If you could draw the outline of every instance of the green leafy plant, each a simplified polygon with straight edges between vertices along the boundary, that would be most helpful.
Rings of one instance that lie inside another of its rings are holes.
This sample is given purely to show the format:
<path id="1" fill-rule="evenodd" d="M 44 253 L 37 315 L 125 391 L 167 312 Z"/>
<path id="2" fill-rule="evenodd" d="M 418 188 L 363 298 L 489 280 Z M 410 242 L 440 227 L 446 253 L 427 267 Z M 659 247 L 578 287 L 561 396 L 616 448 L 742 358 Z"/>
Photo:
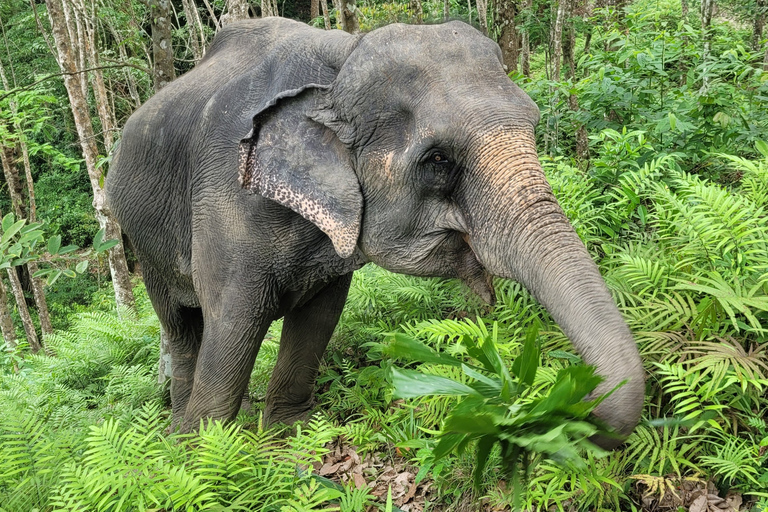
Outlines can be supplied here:
<path id="1" fill-rule="evenodd" d="M 437 351 L 419 341 L 403 334 L 395 334 L 382 350 L 384 354 L 395 358 L 460 369 L 460 378 L 450 378 L 414 370 L 392 367 L 392 378 L 395 398 L 415 398 L 425 396 L 455 396 L 460 399 L 450 411 L 441 429 L 439 440 L 432 453 L 433 459 L 438 460 L 455 451 L 461 453 L 475 442 L 474 484 L 479 487 L 484 468 L 495 445 L 499 446 L 502 469 L 513 481 L 515 497 L 521 496 L 518 467 L 527 472 L 536 455 L 540 454 L 563 463 L 584 466 L 579 447 L 590 453 L 603 452 L 587 440 L 595 434 L 610 435 L 599 421 L 589 415 L 604 397 L 586 400 L 602 380 L 591 367 L 577 365 L 564 368 L 558 372 L 553 385 L 546 394 L 534 396 L 530 393 L 540 362 L 536 327 L 529 330 L 521 352 L 508 369 L 496 348 L 499 327 L 495 323 L 491 335 L 480 339 L 462 336 L 459 342 L 469 357 L 469 362 Z"/>

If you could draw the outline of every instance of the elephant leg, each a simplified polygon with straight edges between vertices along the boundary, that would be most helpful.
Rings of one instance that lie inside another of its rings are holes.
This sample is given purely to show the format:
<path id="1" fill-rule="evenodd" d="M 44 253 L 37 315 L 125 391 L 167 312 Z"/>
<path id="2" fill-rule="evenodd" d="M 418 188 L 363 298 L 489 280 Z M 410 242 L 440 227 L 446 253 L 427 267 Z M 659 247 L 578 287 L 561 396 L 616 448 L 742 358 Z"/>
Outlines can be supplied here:
<path id="1" fill-rule="evenodd" d="M 201 309 L 185 307 L 175 302 L 165 283 L 158 277 L 158 273 L 149 267 L 144 267 L 143 272 L 147 292 L 160 321 L 163 332 L 167 340 L 171 359 L 171 395 L 174 424 L 178 423 L 184 416 L 187 405 L 192 389 L 198 352 L 203 331 L 203 319 Z"/>
<path id="2" fill-rule="evenodd" d="M 287 424 L 306 418 L 313 406 L 314 386 L 322 356 L 337 324 L 345 303 L 352 277 L 352 272 L 340 277 L 326 287 L 307 303 L 287 313 L 284 318 L 277 362 L 268 385 L 265 410 L 265 424 L 269 425 L 280 422 Z"/>
<path id="3" fill-rule="evenodd" d="M 204 313 L 205 327 L 196 365 L 193 384 L 181 427 L 182 433 L 198 429 L 200 420 L 205 418 L 212 419 L 231 420 L 235 418 L 240 408 L 260 344 L 272 320 L 272 316 L 267 314 L 256 314 L 244 304 L 230 305 L 226 301 L 209 314 Z"/>

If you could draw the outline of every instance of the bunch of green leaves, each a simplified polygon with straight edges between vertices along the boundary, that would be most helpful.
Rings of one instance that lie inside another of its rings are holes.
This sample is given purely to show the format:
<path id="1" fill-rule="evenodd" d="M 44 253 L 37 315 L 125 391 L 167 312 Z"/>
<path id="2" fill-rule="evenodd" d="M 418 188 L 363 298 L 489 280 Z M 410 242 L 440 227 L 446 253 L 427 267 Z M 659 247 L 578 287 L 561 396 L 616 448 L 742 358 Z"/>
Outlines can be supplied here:
<path id="1" fill-rule="evenodd" d="M 453 367 L 461 370 L 460 378 L 450 378 L 405 368 L 392 367 L 392 382 L 396 398 L 414 398 L 426 396 L 454 396 L 460 398 L 446 418 L 432 456 L 436 461 L 453 452 L 462 453 L 471 443 L 475 444 L 474 484 L 479 487 L 485 466 L 495 445 L 499 446 L 503 471 L 513 479 L 517 504 L 521 495 L 519 468 L 527 472 L 538 454 L 566 464 L 585 465 L 579 449 L 592 453 L 603 453 L 587 439 L 597 434 L 610 435 L 605 426 L 589 413 L 605 398 L 587 399 L 602 380 L 591 367 L 580 365 L 566 367 L 559 371 L 548 393 L 536 396 L 531 391 L 540 361 L 536 327 L 529 330 L 521 352 L 508 369 L 496 348 L 499 327 L 495 323 L 491 335 L 481 339 L 462 336 L 459 342 L 466 352 L 466 360 L 436 351 L 414 338 L 401 334 L 394 334 L 382 350 L 386 356 L 420 363 Z"/>

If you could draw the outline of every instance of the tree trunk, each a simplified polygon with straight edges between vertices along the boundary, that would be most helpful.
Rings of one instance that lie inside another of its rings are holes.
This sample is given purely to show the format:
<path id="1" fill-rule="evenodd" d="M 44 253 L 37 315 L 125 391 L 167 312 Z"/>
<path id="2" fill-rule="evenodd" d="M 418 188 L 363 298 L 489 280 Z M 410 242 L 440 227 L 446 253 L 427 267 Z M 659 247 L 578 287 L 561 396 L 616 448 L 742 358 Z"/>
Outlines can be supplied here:
<path id="1" fill-rule="evenodd" d="M 566 79 L 572 80 L 575 85 L 576 82 L 576 64 L 575 59 L 576 31 L 573 23 L 568 23 L 565 32 L 565 36 L 563 44 Z M 575 132 L 576 152 L 578 159 L 584 162 L 589 160 L 589 152 L 588 137 L 586 129 L 583 123 L 576 121 L 575 126 Z M 579 111 L 578 99 L 576 94 L 570 94 L 568 99 L 569 109 L 575 113 Z"/>
<path id="2" fill-rule="evenodd" d="M 444 21 L 448 21 L 450 17 L 450 0 L 444 0 L 443 7 L 443 17 Z"/>
<path id="3" fill-rule="evenodd" d="M 10 304 L 5 284 L 0 277 L 0 330 L 2 333 L 3 338 L 8 348 L 15 349 L 17 346 L 17 338 L 15 329 L 11 315 L 9 304 Z"/>
<path id="4" fill-rule="evenodd" d="M 190 36 L 191 49 L 195 62 L 199 61 L 204 56 L 205 50 L 205 33 L 201 18 L 194 0 L 182 0 L 182 5 L 186 18 Z"/>
<path id="5" fill-rule="evenodd" d="M 752 46 L 753 50 L 756 52 L 760 50 L 760 43 L 762 39 L 765 22 L 766 13 L 766 9 L 768 9 L 768 0 L 757 0 L 756 8 L 757 12 L 755 16 L 753 25 Z"/>
<path id="6" fill-rule="evenodd" d="M 19 315 L 22 321 L 28 342 L 33 353 L 37 353 L 42 348 L 39 341 L 33 322 L 26 304 L 26 300 L 23 291 L 22 285 L 20 281 L 15 267 L 6 268 L 11 285 L 13 294 L 17 304 Z"/>
<path id="7" fill-rule="evenodd" d="M 553 29 L 552 42 L 552 67 L 551 80 L 555 81 L 559 81 L 561 76 L 562 44 L 562 39 L 563 25 L 565 18 L 567 0 L 559 0 L 558 3 L 555 24 Z"/>
<path id="8" fill-rule="evenodd" d="M 320 5 L 319 0 L 310 0 L 310 18 L 313 20 L 320 16 Z"/>
<path id="9" fill-rule="evenodd" d="M 529 28 L 525 27 L 522 31 L 521 38 L 521 71 L 524 76 L 529 77 L 530 75 L 530 39 Z M 532 0 L 524 0 L 523 11 L 526 18 L 529 18 L 531 14 L 532 4 Z"/>
<path id="10" fill-rule="evenodd" d="M 421 0 L 410 0 L 409 7 L 411 14 L 412 19 L 414 23 L 419 24 L 423 24 L 423 9 Z"/>
<path id="11" fill-rule="evenodd" d="M 684 22 L 688 16 L 689 10 L 688 0 L 681 0 L 681 16 L 683 20 Z"/>
<path id="12" fill-rule="evenodd" d="M 331 30 L 331 26 L 330 17 L 327 1 L 329 0 L 320 0 L 323 16 L 325 28 L 325 30 Z"/>
<path id="13" fill-rule="evenodd" d="M 93 203 L 99 223 L 105 230 L 105 240 L 115 239 L 121 242 L 109 250 L 109 265 L 118 308 L 134 309 L 134 300 L 119 226 L 106 205 L 106 199 L 102 185 L 103 177 L 101 170 L 96 167 L 98 154 L 91 118 L 86 99 L 82 94 L 83 73 L 78 73 L 77 65 L 70 50 L 74 46 L 82 46 L 79 42 L 69 40 L 66 28 L 62 23 L 63 17 L 61 0 L 45 0 L 58 53 L 57 60 L 64 76 L 64 81 L 94 196 Z M 167 5 L 168 0 L 160 0 Z"/>
<path id="14" fill-rule="evenodd" d="M 476 4 L 478 13 L 478 22 L 480 26 L 481 30 L 483 34 L 488 35 L 487 7 L 488 0 L 476 0 Z"/>
<path id="15" fill-rule="evenodd" d="M 26 180 L 29 203 L 29 212 L 24 204 L 23 191 L 19 176 L 18 168 L 11 152 L 0 146 L 0 159 L 2 159 L 2 166 L 14 210 L 18 219 L 25 218 L 31 223 L 36 221 L 36 206 L 33 181 L 28 149 L 22 127 L 19 122 L 14 122 L 14 129 L 18 137 L 18 144 L 21 150 L 23 166 Z M 36 262 L 30 261 L 26 265 L 37 308 L 43 336 L 51 334 L 53 330 L 44 290 L 44 286 L 41 279 L 34 276 L 38 269 Z M 0 78 L 5 89 L 11 90 L 1 62 L 0 63 Z M 17 113 L 16 103 L 12 101 L 10 105 L 13 113 Z"/>
<path id="16" fill-rule="evenodd" d="M 170 0 L 149 0 L 151 24 L 153 58 L 154 62 L 153 68 L 154 74 L 153 79 L 156 93 L 175 78 L 174 61 L 174 57 L 172 43 L 171 8 Z M 49 0 L 55 2 L 62 0 Z"/>
<path id="17" fill-rule="evenodd" d="M 711 21 L 715 3 L 714 0 L 702 0 L 701 5 L 701 18 L 703 45 L 702 61 L 704 64 L 704 69 L 702 89 L 702 94 L 707 92 L 709 84 L 709 79 L 708 75 L 709 69 L 708 63 L 711 51 L 711 40 L 712 36 L 711 31 Z"/>
<path id="18" fill-rule="evenodd" d="M 502 54 L 502 60 L 508 73 L 518 71 L 519 43 L 519 36 L 516 29 L 516 19 L 515 5 L 513 0 L 496 0 L 495 8 L 496 10 L 496 23 L 500 29 L 499 44 Z"/>
<path id="19" fill-rule="evenodd" d="M 347 32 L 352 34 L 356 34 L 360 32 L 359 23 L 356 14 L 356 0 L 340 0 L 341 10 L 340 15 L 342 22 L 342 29 Z"/>
<path id="20" fill-rule="evenodd" d="M 247 0 L 227 0 L 228 14 L 227 23 L 232 23 L 230 22 L 244 20 L 249 18 L 249 8 Z"/>

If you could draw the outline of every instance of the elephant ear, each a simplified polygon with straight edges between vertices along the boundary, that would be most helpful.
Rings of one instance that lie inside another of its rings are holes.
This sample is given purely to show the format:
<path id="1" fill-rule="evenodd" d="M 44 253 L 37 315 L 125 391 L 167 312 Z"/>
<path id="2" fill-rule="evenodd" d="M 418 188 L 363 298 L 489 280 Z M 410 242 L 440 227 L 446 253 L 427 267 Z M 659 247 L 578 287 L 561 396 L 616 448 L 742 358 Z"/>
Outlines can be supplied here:
<path id="1" fill-rule="evenodd" d="M 348 149 L 329 126 L 309 117 L 321 107 L 324 90 L 330 87 L 312 84 L 298 89 L 286 91 L 278 95 L 253 117 L 253 129 L 240 143 L 239 178 L 241 186 L 291 209 L 314 224 L 330 237 L 336 251 L 343 258 L 351 256 L 354 252 L 359 234 L 363 207 L 363 199 L 358 180 L 351 163 Z"/>

